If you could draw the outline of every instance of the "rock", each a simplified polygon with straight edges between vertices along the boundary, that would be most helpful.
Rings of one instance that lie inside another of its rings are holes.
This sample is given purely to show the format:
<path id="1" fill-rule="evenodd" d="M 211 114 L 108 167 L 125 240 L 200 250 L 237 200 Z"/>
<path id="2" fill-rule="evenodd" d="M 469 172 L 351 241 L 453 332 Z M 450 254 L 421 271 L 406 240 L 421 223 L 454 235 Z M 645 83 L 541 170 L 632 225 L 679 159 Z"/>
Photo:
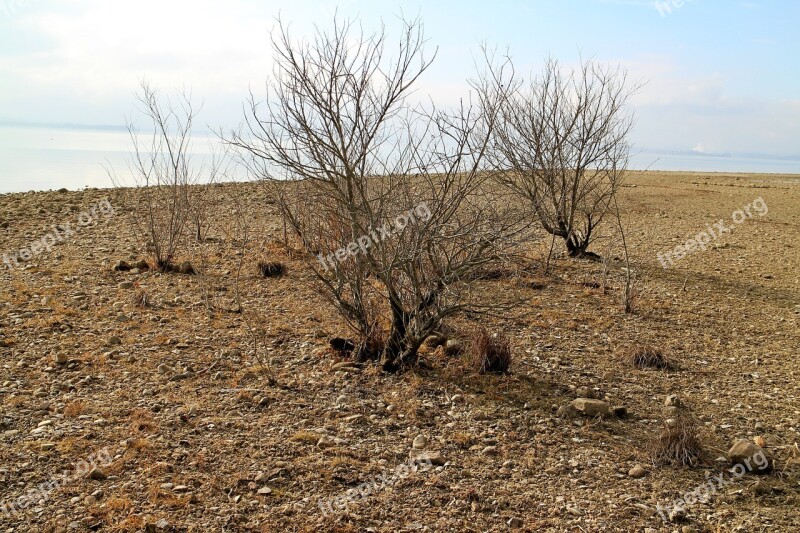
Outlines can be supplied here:
<path id="1" fill-rule="evenodd" d="M 158 372 L 162 374 L 166 374 L 171 372 L 171 368 L 167 365 L 163 363 L 157 367 Z"/>
<path id="2" fill-rule="evenodd" d="M 122 260 L 120 260 L 114 265 L 113 270 L 115 271 L 119 271 L 126 272 L 131 270 L 131 266 L 126 261 Z"/>
<path id="3" fill-rule="evenodd" d="M 674 395 L 669 395 L 666 397 L 664 405 L 668 407 L 682 407 L 683 405 L 681 401 L 678 397 L 679 396 L 672 394 Z"/>
<path id="4" fill-rule="evenodd" d="M 130 281 L 127 281 L 120 283 L 119 287 L 122 289 L 131 289 L 134 287 L 134 283 Z"/>
<path id="5" fill-rule="evenodd" d="M 62 365 L 63 365 L 68 363 L 68 358 L 66 354 L 62 352 L 59 351 L 54 354 L 54 359 L 57 364 Z"/>
<path id="6" fill-rule="evenodd" d="M 435 466 L 444 466 L 447 462 L 440 452 L 436 451 L 426 451 L 422 452 L 413 450 L 409 455 L 411 458 L 419 462 L 429 462 Z"/>
<path id="7" fill-rule="evenodd" d="M 428 443 L 427 438 L 423 435 L 420 434 L 415 437 L 412 444 L 412 448 L 418 450 L 425 449 Z"/>
<path id="8" fill-rule="evenodd" d="M 423 343 L 422 347 L 427 351 L 433 351 L 440 346 L 442 346 L 447 343 L 447 339 L 445 336 L 439 335 L 434 334 L 427 337 Z"/>
<path id="9" fill-rule="evenodd" d="M 40 449 L 43 453 L 44 452 L 50 451 L 54 449 L 56 445 L 55 444 L 50 442 L 45 442 L 47 443 L 43 443 L 40 445 Z"/>
<path id="10" fill-rule="evenodd" d="M 752 488 L 753 494 L 757 496 L 763 496 L 771 494 L 773 491 L 772 485 L 768 482 L 764 480 L 759 480 Z"/>
<path id="11" fill-rule="evenodd" d="M 485 455 L 496 455 L 497 453 L 497 447 L 495 446 L 489 445 L 491 446 L 486 446 L 481 452 Z"/>
<path id="12" fill-rule="evenodd" d="M 91 470 L 89 474 L 89 478 L 93 480 L 103 480 L 107 479 L 107 476 L 103 470 L 98 467 L 96 467 Z"/>
<path id="13" fill-rule="evenodd" d="M 335 441 L 331 438 L 327 436 L 323 435 L 318 441 L 317 443 L 317 447 L 322 448 L 327 448 L 335 446 Z"/>
<path id="14" fill-rule="evenodd" d="M 272 489 L 268 487 L 263 487 L 259 489 L 258 489 L 257 493 L 260 495 L 268 495 L 272 493 Z"/>
<path id="15" fill-rule="evenodd" d="M 192 275 L 196 273 L 196 272 L 192 265 L 190 261 L 185 261 L 180 264 L 179 271 L 182 274 Z"/>
<path id="16" fill-rule="evenodd" d="M 559 407 L 557 411 L 556 415 L 563 418 L 572 418 L 578 415 L 578 411 L 572 403 L 568 403 Z"/>
<path id="17" fill-rule="evenodd" d="M 169 523 L 166 519 L 162 519 L 154 523 L 147 523 L 145 526 L 145 533 L 156 533 L 160 531 L 167 531 L 169 528 Z"/>
<path id="18" fill-rule="evenodd" d="M 150 269 L 150 267 L 148 263 L 145 259 L 141 259 L 135 263 L 133 266 L 141 271 L 148 270 Z"/>
<path id="19" fill-rule="evenodd" d="M 355 348 L 355 341 L 338 337 L 334 337 L 329 340 L 330 347 L 337 351 L 353 351 Z"/>
<path id="20" fill-rule="evenodd" d="M 573 400 L 572 405 L 576 410 L 585 416 L 594 417 L 598 417 L 607 416 L 610 411 L 610 405 L 606 402 L 600 400 L 585 398 L 580 398 Z"/>
<path id="21" fill-rule="evenodd" d="M 665 416 L 672 417 L 677 416 L 678 412 L 679 412 L 679 408 L 675 406 L 665 406 L 663 409 L 663 413 Z"/>
<path id="22" fill-rule="evenodd" d="M 644 477 L 648 473 L 643 466 L 636 464 L 628 473 L 629 477 L 635 479 L 639 479 Z"/>
<path id="23" fill-rule="evenodd" d="M 686 519 L 687 514 L 685 509 L 681 507 L 676 507 L 671 509 L 668 515 L 668 520 L 672 522 L 678 522 L 682 521 Z"/>
<path id="24" fill-rule="evenodd" d="M 464 350 L 463 343 L 456 339 L 448 339 L 444 346 L 444 351 L 446 355 L 451 356 L 457 356 L 462 354 Z"/>
<path id="25" fill-rule="evenodd" d="M 681 528 L 681 533 L 698 533 L 698 531 L 695 527 L 688 525 L 686 525 Z"/>
<path id="26" fill-rule="evenodd" d="M 521 519 L 517 517 L 511 517 L 513 518 L 509 519 L 507 523 L 510 528 L 516 529 L 522 527 L 523 523 Z"/>
<path id="27" fill-rule="evenodd" d="M 577 388 L 575 392 L 577 398 L 584 398 L 601 400 L 604 396 L 601 392 L 597 391 L 592 388 L 586 386 L 582 386 Z"/>
<path id="28" fill-rule="evenodd" d="M 361 368 L 359 364 L 355 362 L 351 361 L 345 361 L 337 363 L 332 366 L 331 370 L 335 372 L 339 371 L 348 372 L 358 372 Z"/>
<path id="29" fill-rule="evenodd" d="M 261 407 L 266 407 L 268 406 L 270 402 L 270 398 L 268 397 L 263 397 L 258 401 L 258 405 Z"/>
<path id="30" fill-rule="evenodd" d="M 752 441 L 748 439 L 739 439 L 728 452 L 727 457 L 732 465 L 743 465 L 747 472 L 751 472 L 757 474 L 764 474 L 769 473 L 772 469 L 772 462 L 764 450 Z"/>

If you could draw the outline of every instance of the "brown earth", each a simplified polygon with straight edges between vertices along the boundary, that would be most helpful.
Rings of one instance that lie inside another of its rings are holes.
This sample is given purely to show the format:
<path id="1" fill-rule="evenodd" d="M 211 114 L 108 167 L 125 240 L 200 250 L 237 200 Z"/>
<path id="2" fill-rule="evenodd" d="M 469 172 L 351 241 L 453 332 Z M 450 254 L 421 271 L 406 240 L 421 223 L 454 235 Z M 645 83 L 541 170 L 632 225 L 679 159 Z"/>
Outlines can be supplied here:
<path id="1" fill-rule="evenodd" d="M 316 291 L 299 254 L 288 254 L 272 243 L 282 235 L 279 220 L 265 209 L 254 185 L 216 187 L 215 211 L 222 216 L 207 242 L 186 258 L 203 267 L 204 276 L 112 271 L 115 261 L 141 259 L 117 191 L 43 192 L 0 196 L 0 253 L 12 253 L 50 231 L 52 224 L 72 223 L 75 233 L 16 269 L 0 268 L 0 503 L 11 503 L 41 483 L 56 478 L 58 485 L 12 513 L 0 513 L 0 524 L 9 531 L 505 531 L 797 531 L 800 527 L 800 361 L 800 180 L 799 176 L 633 172 L 621 200 L 638 283 L 635 313 L 625 314 L 620 303 L 621 264 L 615 261 L 604 292 L 601 263 L 556 257 L 546 275 L 540 261 L 522 273 L 485 283 L 487 299 L 512 292 L 525 300 L 503 318 L 483 319 L 485 327 L 510 335 L 514 358 L 509 376 L 468 373 L 459 359 L 434 351 L 423 355 L 426 368 L 388 376 L 372 365 L 350 367 L 329 353 L 328 338 L 348 334 L 332 307 Z M 698 468 L 653 467 L 647 453 L 648 440 L 665 425 L 665 398 L 674 393 L 698 421 L 710 462 Z M 742 437 L 763 438 L 776 467 L 772 475 L 735 478 L 717 458 Z M 230 194 L 245 194 L 254 232 L 239 281 L 245 314 L 232 313 L 239 255 L 231 218 Z M 557 417 L 556 409 L 576 398 L 581 387 L 628 411 L 628 418 Z M 731 481 L 706 502 L 687 506 L 685 520 L 664 524 L 656 510 L 721 473 Z M 723 218 L 733 230 L 664 270 L 656 257 Z M 678 365 L 678 370 L 638 370 L 625 357 L 633 348 L 652 344 Z M 415 472 L 405 469 L 416 436 L 420 449 L 440 454 L 444 464 Z M 107 196 L 118 213 L 78 228 L 78 215 Z M 324 514 L 319 505 L 371 480 L 370 492 Z M 76 467 L 105 448 L 113 461 L 88 477 Z M 263 279 L 257 271 L 257 259 L 280 261 L 289 268 L 283 277 Z M 735 225 L 732 213 L 761 197 L 769 209 Z M 136 306 L 132 297 L 140 290 L 151 302 L 149 307 Z M 531 249 L 542 256 L 550 241 L 543 237 Z M 478 320 L 460 316 L 455 327 L 476 326 Z M 261 330 L 266 343 L 253 346 Z M 594 251 L 609 254 L 602 241 Z"/>

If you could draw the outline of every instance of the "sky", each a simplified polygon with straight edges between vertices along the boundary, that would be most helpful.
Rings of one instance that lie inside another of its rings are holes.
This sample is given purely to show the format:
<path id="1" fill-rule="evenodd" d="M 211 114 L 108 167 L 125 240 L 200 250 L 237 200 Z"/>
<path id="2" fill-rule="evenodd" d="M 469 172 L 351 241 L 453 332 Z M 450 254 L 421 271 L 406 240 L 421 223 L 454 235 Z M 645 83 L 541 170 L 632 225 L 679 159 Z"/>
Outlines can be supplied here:
<path id="1" fill-rule="evenodd" d="M 162 90 L 186 88 L 204 105 L 200 120 L 212 129 L 233 127 L 241 121 L 243 102 L 251 89 L 259 96 L 271 71 L 270 33 L 280 15 L 297 38 L 309 35 L 315 25 L 330 26 L 334 14 L 359 20 L 367 31 L 384 22 L 391 35 L 400 15 L 423 19 L 429 53 L 437 52 L 435 63 L 421 80 L 416 94 L 431 95 L 437 102 L 448 103 L 466 94 L 481 43 L 510 52 L 519 71 L 536 73 L 549 56 L 571 66 L 584 57 L 626 68 L 632 81 L 645 83 L 631 102 L 637 121 L 630 140 L 640 149 L 779 156 L 800 156 L 800 31 L 800 3 L 795 0 L 509 0 L 481 1 L 289 0 L 0 0 L 0 124 L 122 125 L 133 108 L 135 90 L 143 77 Z"/>

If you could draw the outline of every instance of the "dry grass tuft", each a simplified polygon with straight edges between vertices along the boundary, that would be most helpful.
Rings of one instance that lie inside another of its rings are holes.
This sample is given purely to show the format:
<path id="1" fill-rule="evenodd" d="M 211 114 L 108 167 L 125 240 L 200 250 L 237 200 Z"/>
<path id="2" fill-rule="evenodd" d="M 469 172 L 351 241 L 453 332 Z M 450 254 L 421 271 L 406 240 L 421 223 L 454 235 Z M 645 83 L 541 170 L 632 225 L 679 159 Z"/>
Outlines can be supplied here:
<path id="1" fill-rule="evenodd" d="M 627 358 L 635 367 L 640 369 L 649 368 L 668 370 L 676 368 L 674 364 L 666 358 L 661 350 L 651 345 L 644 345 L 642 346 L 637 346 L 630 350 Z"/>
<path id="2" fill-rule="evenodd" d="M 693 419 L 683 416 L 667 423 L 659 434 L 650 441 L 648 449 L 653 466 L 673 465 L 695 467 L 704 463 L 706 459 L 706 452 L 699 438 L 697 424 Z"/>
<path id="3" fill-rule="evenodd" d="M 69 418 L 73 418 L 78 416 L 82 414 L 86 407 L 86 402 L 82 400 L 76 400 L 69 403 L 64 407 L 64 416 Z"/>
<path id="4" fill-rule="evenodd" d="M 313 432 L 300 430 L 291 437 L 291 441 L 300 442 L 311 444 L 315 444 L 320 440 L 321 435 Z"/>
<path id="5" fill-rule="evenodd" d="M 134 292 L 131 298 L 132 304 L 137 307 L 146 308 L 150 307 L 152 304 L 151 298 L 149 296 L 144 290 L 139 289 Z"/>
<path id="6" fill-rule="evenodd" d="M 286 271 L 286 267 L 282 263 L 276 262 L 270 262 L 262 261 L 258 263 L 258 268 L 261 276 L 267 278 L 271 278 L 280 277 L 284 275 Z"/>
<path id="7" fill-rule="evenodd" d="M 512 358 L 510 342 L 507 336 L 497 333 L 490 335 L 486 328 L 480 328 L 472 337 L 471 348 L 469 352 L 470 359 L 469 364 L 476 371 L 482 374 L 487 373 L 507 373 L 511 365 Z"/>

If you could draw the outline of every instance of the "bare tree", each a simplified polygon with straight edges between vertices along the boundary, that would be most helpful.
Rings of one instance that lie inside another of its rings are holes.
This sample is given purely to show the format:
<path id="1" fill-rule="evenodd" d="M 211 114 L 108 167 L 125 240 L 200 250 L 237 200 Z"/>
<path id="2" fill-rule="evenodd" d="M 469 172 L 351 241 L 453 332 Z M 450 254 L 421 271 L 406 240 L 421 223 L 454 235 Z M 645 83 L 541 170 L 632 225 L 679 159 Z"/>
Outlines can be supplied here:
<path id="1" fill-rule="evenodd" d="M 509 59 L 498 65 L 487 52 L 487 72 L 475 84 L 484 104 L 497 118 L 488 153 L 502 184 L 526 200 L 536 218 L 547 232 L 563 239 L 571 256 L 584 256 L 602 221 L 613 209 L 612 200 L 621 184 L 629 157 L 628 135 L 632 126 L 632 117 L 626 105 L 636 88 L 628 88 L 626 71 L 605 67 L 593 61 L 584 61 L 577 70 L 565 72 L 555 59 L 547 61 L 542 75 L 526 83 L 517 77 Z"/>
<path id="2" fill-rule="evenodd" d="M 143 135 L 130 119 L 127 127 L 132 143 L 130 170 L 133 188 L 126 197 L 131 206 L 135 232 L 146 243 L 157 269 L 172 270 L 179 250 L 184 243 L 188 233 L 193 233 L 198 240 L 203 238 L 207 224 L 206 195 L 209 180 L 214 180 L 219 170 L 219 160 L 215 157 L 209 166 L 195 166 L 192 161 L 192 129 L 199 110 L 194 107 L 188 94 L 182 92 L 175 102 L 168 98 L 162 99 L 156 90 L 146 82 L 142 82 L 137 98 L 140 104 L 139 111 L 151 124 L 149 133 Z M 108 170 L 113 183 L 120 188 L 130 185 L 118 177 L 112 168 Z"/>
<path id="3" fill-rule="evenodd" d="M 349 23 L 337 21 L 331 31 L 318 31 L 311 42 L 294 43 L 283 24 L 273 40 L 276 62 L 273 80 L 268 85 L 269 99 L 261 105 L 251 96 L 244 130 L 233 135 L 229 142 L 238 147 L 248 168 L 263 184 L 302 247 L 317 259 L 309 263 L 323 291 L 359 336 L 358 355 L 363 358 L 381 358 L 387 371 L 416 363 L 419 346 L 448 317 L 465 310 L 484 311 L 496 308 L 472 288 L 482 269 L 508 251 L 517 225 L 487 197 L 487 174 L 482 167 L 493 119 L 477 106 L 464 105 L 451 114 L 411 107 L 406 100 L 413 85 L 432 63 L 423 53 L 424 37 L 420 22 L 408 21 L 390 61 L 385 29 L 368 36 Z"/>

